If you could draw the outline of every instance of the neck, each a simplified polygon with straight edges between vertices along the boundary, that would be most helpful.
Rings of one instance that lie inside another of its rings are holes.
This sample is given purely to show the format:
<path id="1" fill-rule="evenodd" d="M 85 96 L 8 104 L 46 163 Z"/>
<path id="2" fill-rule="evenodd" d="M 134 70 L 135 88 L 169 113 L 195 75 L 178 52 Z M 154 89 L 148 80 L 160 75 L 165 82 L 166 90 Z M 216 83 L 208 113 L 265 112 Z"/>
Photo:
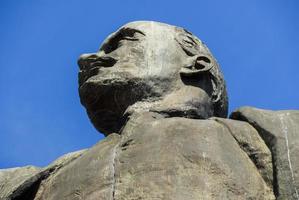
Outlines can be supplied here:
<path id="1" fill-rule="evenodd" d="M 121 121 L 122 125 L 120 126 L 122 127 L 119 132 L 121 134 L 122 130 L 126 125 L 130 121 L 134 121 L 141 116 L 147 115 L 157 119 L 179 117 L 193 119 L 206 119 L 213 116 L 213 113 L 209 105 L 210 104 L 202 104 L 198 102 L 194 101 L 174 104 L 169 102 L 164 102 L 163 100 L 156 102 L 140 102 L 136 103 L 128 108 L 125 113 Z"/>
<path id="2" fill-rule="evenodd" d="M 148 99 L 139 101 L 128 107 L 120 119 L 119 115 L 115 120 L 110 121 L 115 124 L 115 129 L 105 134 L 107 135 L 113 132 L 120 133 L 122 128 L 125 126 L 128 121 L 132 119 L 132 116 L 137 116 L 141 114 L 148 113 L 156 114 L 160 118 L 167 118 L 178 117 L 194 119 L 206 119 L 210 117 L 214 116 L 214 110 L 211 101 L 210 97 L 204 91 L 192 86 L 188 86 L 164 96 L 162 99 Z M 109 128 L 112 126 L 108 124 L 105 126 Z"/>

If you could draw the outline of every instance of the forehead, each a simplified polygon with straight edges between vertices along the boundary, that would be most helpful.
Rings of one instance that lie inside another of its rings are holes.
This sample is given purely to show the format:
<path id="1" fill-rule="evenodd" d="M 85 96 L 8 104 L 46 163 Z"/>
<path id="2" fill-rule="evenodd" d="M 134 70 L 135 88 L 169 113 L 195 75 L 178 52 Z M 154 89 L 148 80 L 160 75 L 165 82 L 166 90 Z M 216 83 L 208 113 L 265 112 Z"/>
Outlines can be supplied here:
<path id="1" fill-rule="evenodd" d="M 151 21 L 135 21 L 124 25 L 115 32 L 108 36 L 104 41 L 101 46 L 100 50 L 104 49 L 103 48 L 111 45 L 111 43 L 115 43 L 115 40 L 119 40 L 122 36 L 127 35 L 131 36 L 137 33 L 142 36 L 142 40 L 151 40 L 147 44 L 149 45 L 146 47 L 153 46 L 148 44 L 153 44 L 162 48 L 164 45 L 164 48 L 176 48 L 177 43 L 181 49 L 185 51 L 188 56 L 193 56 L 199 53 L 210 54 L 208 49 L 201 41 L 201 40 L 185 29 L 167 24 Z M 134 40 L 137 42 L 141 38 Z"/>
<path id="2" fill-rule="evenodd" d="M 156 41 L 167 40 L 169 39 L 173 42 L 179 44 L 180 47 L 184 50 L 187 55 L 192 56 L 193 56 L 199 53 L 204 54 L 211 55 L 210 51 L 208 49 L 202 42 L 202 41 L 190 32 L 183 28 L 162 23 L 158 22 L 148 21 L 139 21 L 135 22 L 132 22 L 125 25 L 120 29 L 118 30 L 122 30 L 124 28 L 128 28 L 133 29 L 137 31 L 141 31 L 145 36 L 149 37 L 153 40 Z M 168 41 L 168 43 L 163 42 L 161 42 L 168 45 L 171 41 Z"/>
<path id="3" fill-rule="evenodd" d="M 178 28 L 170 25 L 157 22 L 147 21 L 138 21 L 136 22 L 132 22 L 125 25 L 120 28 L 120 29 L 125 28 L 129 28 L 138 30 L 148 34 L 153 34 L 157 33 L 164 32 L 168 34 L 173 34 L 175 33 L 175 29 L 177 29 Z"/>
<path id="4" fill-rule="evenodd" d="M 155 38 L 155 40 L 161 40 L 163 37 L 165 40 L 165 37 L 170 38 L 175 38 L 175 36 L 176 30 L 175 32 L 176 27 L 170 25 L 157 22 L 145 21 L 135 21 L 137 22 L 133 22 L 126 24 L 118 29 L 117 31 L 109 35 L 104 41 L 101 46 L 106 45 L 119 39 L 124 36 L 128 36 L 128 35 L 132 36 L 136 33 L 141 34 L 143 39 L 146 40 Z"/>

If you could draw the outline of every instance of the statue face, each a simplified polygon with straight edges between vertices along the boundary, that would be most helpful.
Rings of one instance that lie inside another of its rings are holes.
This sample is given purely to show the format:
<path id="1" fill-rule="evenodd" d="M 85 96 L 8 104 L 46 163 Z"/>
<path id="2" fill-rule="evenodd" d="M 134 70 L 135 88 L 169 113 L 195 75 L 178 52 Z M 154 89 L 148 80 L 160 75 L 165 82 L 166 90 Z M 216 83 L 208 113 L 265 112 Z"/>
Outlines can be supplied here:
<path id="1" fill-rule="evenodd" d="M 159 101 L 168 95 L 187 85 L 196 86 L 202 90 L 202 95 L 211 96 L 213 92 L 213 82 L 208 83 L 209 76 L 202 76 L 213 68 L 218 67 L 216 62 L 211 55 L 207 48 L 194 36 L 183 29 L 165 24 L 154 22 L 133 22 L 122 27 L 116 32 L 110 35 L 103 43 L 99 51 L 93 54 L 85 54 L 81 56 L 78 62 L 80 67 L 79 78 L 79 91 L 82 104 L 86 107 L 88 114 L 96 128 L 102 132 L 106 133 L 118 131 L 124 112 L 129 106 L 141 101 L 148 102 Z"/>

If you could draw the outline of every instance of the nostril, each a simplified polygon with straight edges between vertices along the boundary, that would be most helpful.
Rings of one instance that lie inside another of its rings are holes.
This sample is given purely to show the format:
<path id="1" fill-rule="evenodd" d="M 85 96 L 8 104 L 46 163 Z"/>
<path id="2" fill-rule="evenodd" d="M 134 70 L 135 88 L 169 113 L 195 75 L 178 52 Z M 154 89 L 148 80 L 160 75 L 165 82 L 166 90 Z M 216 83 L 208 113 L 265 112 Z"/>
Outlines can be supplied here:
<path id="1" fill-rule="evenodd" d="M 114 66 L 114 65 L 117 61 L 117 60 L 109 56 L 100 56 L 102 57 L 98 57 L 94 59 L 88 59 L 87 62 L 88 62 L 87 64 L 91 67 L 110 67 Z"/>
<path id="2" fill-rule="evenodd" d="M 106 67 L 110 67 L 114 66 L 114 65 L 117 61 L 117 60 L 111 57 L 107 56 L 108 57 L 100 57 L 98 60 L 101 62 L 102 66 Z"/>

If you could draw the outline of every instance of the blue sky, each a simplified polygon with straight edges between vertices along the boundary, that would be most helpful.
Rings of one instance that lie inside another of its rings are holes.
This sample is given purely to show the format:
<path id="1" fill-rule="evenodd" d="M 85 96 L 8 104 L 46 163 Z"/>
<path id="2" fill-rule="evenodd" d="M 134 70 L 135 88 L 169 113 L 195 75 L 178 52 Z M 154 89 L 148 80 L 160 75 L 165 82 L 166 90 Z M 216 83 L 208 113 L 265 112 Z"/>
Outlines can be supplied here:
<path id="1" fill-rule="evenodd" d="M 95 130 L 89 121 L 84 109 L 80 104 L 77 88 L 77 76 L 78 68 L 76 63 L 78 56 L 82 53 L 93 52 L 97 50 L 100 44 L 107 35 L 125 23 L 136 20 L 154 20 L 184 27 L 191 31 L 206 43 L 220 64 L 226 80 L 229 95 L 230 111 L 242 106 L 248 105 L 268 109 L 299 109 L 299 94 L 298 90 L 299 80 L 298 58 L 299 50 L 299 4 L 297 0 L 225 0 L 204 0 L 185 1 L 167 0 L 113 0 L 109 1 L 87 0 L 1 0 L 0 4 L 0 163 L 0 168 L 30 165 L 44 166 L 65 153 L 89 147 L 104 137 Z"/>

